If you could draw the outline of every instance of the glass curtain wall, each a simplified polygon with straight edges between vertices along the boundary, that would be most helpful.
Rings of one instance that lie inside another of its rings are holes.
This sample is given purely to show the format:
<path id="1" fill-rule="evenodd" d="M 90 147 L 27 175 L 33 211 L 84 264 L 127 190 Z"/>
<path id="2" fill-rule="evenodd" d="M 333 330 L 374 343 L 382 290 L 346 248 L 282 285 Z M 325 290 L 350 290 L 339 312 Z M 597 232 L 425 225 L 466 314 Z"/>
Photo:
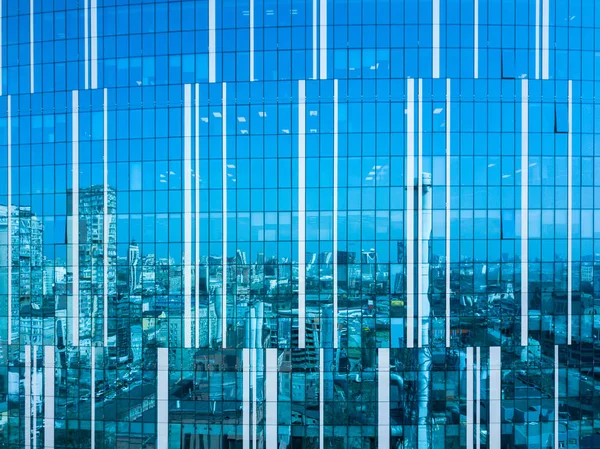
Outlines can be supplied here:
<path id="1" fill-rule="evenodd" d="M 9 448 L 362 449 L 499 449 L 600 448 L 600 249 L 600 168 L 595 75 L 600 8 L 593 0 L 146 0 L 0 0 L 0 446 Z"/>

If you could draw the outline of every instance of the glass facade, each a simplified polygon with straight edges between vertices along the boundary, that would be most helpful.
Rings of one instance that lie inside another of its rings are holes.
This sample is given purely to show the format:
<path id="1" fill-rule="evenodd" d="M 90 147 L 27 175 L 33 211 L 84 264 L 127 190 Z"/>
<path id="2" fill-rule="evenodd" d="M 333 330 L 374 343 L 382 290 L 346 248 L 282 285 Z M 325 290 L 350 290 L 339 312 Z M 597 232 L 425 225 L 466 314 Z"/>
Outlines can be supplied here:
<path id="1" fill-rule="evenodd" d="M 588 449 L 600 447 L 600 157 L 596 147 L 600 108 L 596 101 L 600 6 L 589 0 L 0 0 L 0 446 L 8 448 L 361 449 Z"/>

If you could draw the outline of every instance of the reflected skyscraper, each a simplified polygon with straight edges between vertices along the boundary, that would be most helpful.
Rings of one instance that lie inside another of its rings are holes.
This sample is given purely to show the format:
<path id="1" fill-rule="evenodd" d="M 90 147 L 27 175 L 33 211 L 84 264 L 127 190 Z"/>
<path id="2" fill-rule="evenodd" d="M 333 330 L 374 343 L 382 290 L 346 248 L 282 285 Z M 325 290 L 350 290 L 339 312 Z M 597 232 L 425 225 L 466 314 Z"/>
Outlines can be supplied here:
<path id="1" fill-rule="evenodd" d="M 30 207 L 4 206 L 0 205 L 0 214 L 5 218 L 0 221 L 0 241 L 3 245 L 2 272 L 2 286 L 6 315 L 9 321 L 5 329 L 9 336 L 8 341 L 19 343 L 20 328 L 23 323 L 19 320 L 21 307 L 26 307 L 29 311 L 33 305 L 38 310 L 42 307 L 43 289 L 43 224 L 36 215 L 32 212 Z M 33 338 L 30 331 L 25 338 L 29 341 Z M 42 341 L 40 332 L 36 337 L 38 344 Z M 30 326 L 25 325 L 26 329 L 31 330 Z M 30 320 L 26 320 L 30 325 Z"/>
<path id="2" fill-rule="evenodd" d="M 73 215 L 67 216 L 67 274 L 71 282 L 69 288 L 74 297 L 68 304 L 70 318 L 74 313 L 79 313 L 79 337 L 97 346 L 105 344 L 109 328 L 114 328 L 109 317 L 108 310 L 113 310 L 116 297 L 116 267 L 117 243 L 115 218 L 116 214 L 116 195 L 111 186 L 93 185 L 78 192 L 78 209 L 73 206 L 74 196 L 72 191 L 67 192 L 67 211 L 78 211 L 78 223 L 74 223 Z M 77 293 L 74 293 L 73 279 L 78 279 Z M 73 239 L 73 229 L 78 229 L 78 240 Z M 77 308 L 73 311 L 76 294 L 78 297 Z M 74 330 L 72 325 L 70 332 Z"/>

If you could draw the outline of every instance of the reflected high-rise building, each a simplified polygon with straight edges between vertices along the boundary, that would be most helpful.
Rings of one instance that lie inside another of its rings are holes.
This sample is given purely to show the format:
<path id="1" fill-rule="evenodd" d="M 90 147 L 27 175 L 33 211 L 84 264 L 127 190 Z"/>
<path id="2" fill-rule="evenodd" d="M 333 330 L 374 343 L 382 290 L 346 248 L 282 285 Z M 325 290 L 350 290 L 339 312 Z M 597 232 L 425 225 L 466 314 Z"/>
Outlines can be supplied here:
<path id="1" fill-rule="evenodd" d="M 5 314 L 10 321 L 4 329 L 3 340 L 18 343 L 22 324 L 20 317 L 21 308 L 25 307 L 29 310 L 33 307 L 41 309 L 43 301 L 44 268 L 43 251 L 43 225 L 41 220 L 32 212 L 30 207 L 24 207 L 0 205 L 0 244 L 2 248 L 0 259 L 0 286 L 3 298 Z M 30 344 L 31 334 L 24 339 L 22 344 Z M 41 333 L 39 337 L 38 345 L 42 342 Z"/>
<path id="2" fill-rule="evenodd" d="M 79 231 L 78 240 L 78 260 L 74 260 L 74 251 L 69 247 L 73 245 L 73 215 L 68 216 L 67 226 L 67 274 L 70 281 L 70 291 L 73 292 L 73 270 L 78 267 L 78 286 L 79 338 L 89 341 L 96 345 L 105 343 L 105 321 L 108 321 L 108 328 L 114 328 L 110 322 L 110 313 L 105 312 L 113 310 L 117 294 L 116 283 L 116 264 L 117 248 L 116 225 L 116 192 L 109 186 L 96 185 L 78 191 L 79 203 L 78 207 L 79 217 L 77 227 Z M 73 192 L 67 192 L 67 211 L 73 211 Z M 73 310 L 73 301 L 78 300 L 74 296 L 68 303 L 68 310 Z M 69 332 L 73 331 L 71 326 Z"/>

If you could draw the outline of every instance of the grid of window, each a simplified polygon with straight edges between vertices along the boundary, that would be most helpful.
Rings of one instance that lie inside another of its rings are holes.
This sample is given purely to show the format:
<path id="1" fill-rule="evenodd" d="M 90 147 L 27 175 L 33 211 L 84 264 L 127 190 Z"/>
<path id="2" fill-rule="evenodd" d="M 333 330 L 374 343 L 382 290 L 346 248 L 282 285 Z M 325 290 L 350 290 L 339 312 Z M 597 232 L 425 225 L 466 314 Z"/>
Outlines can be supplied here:
<path id="1" fill-rule="evenodd" d="M 180 0 L 0 0 L 0 446 L 9 448 L 360 449 L 451 448 L 455 449 L 592 448 L 600 446 L 600 320 L 600 214 L 600 162 L 596 150 L 596 44 L 600 10 L 592 0 Z"/>

